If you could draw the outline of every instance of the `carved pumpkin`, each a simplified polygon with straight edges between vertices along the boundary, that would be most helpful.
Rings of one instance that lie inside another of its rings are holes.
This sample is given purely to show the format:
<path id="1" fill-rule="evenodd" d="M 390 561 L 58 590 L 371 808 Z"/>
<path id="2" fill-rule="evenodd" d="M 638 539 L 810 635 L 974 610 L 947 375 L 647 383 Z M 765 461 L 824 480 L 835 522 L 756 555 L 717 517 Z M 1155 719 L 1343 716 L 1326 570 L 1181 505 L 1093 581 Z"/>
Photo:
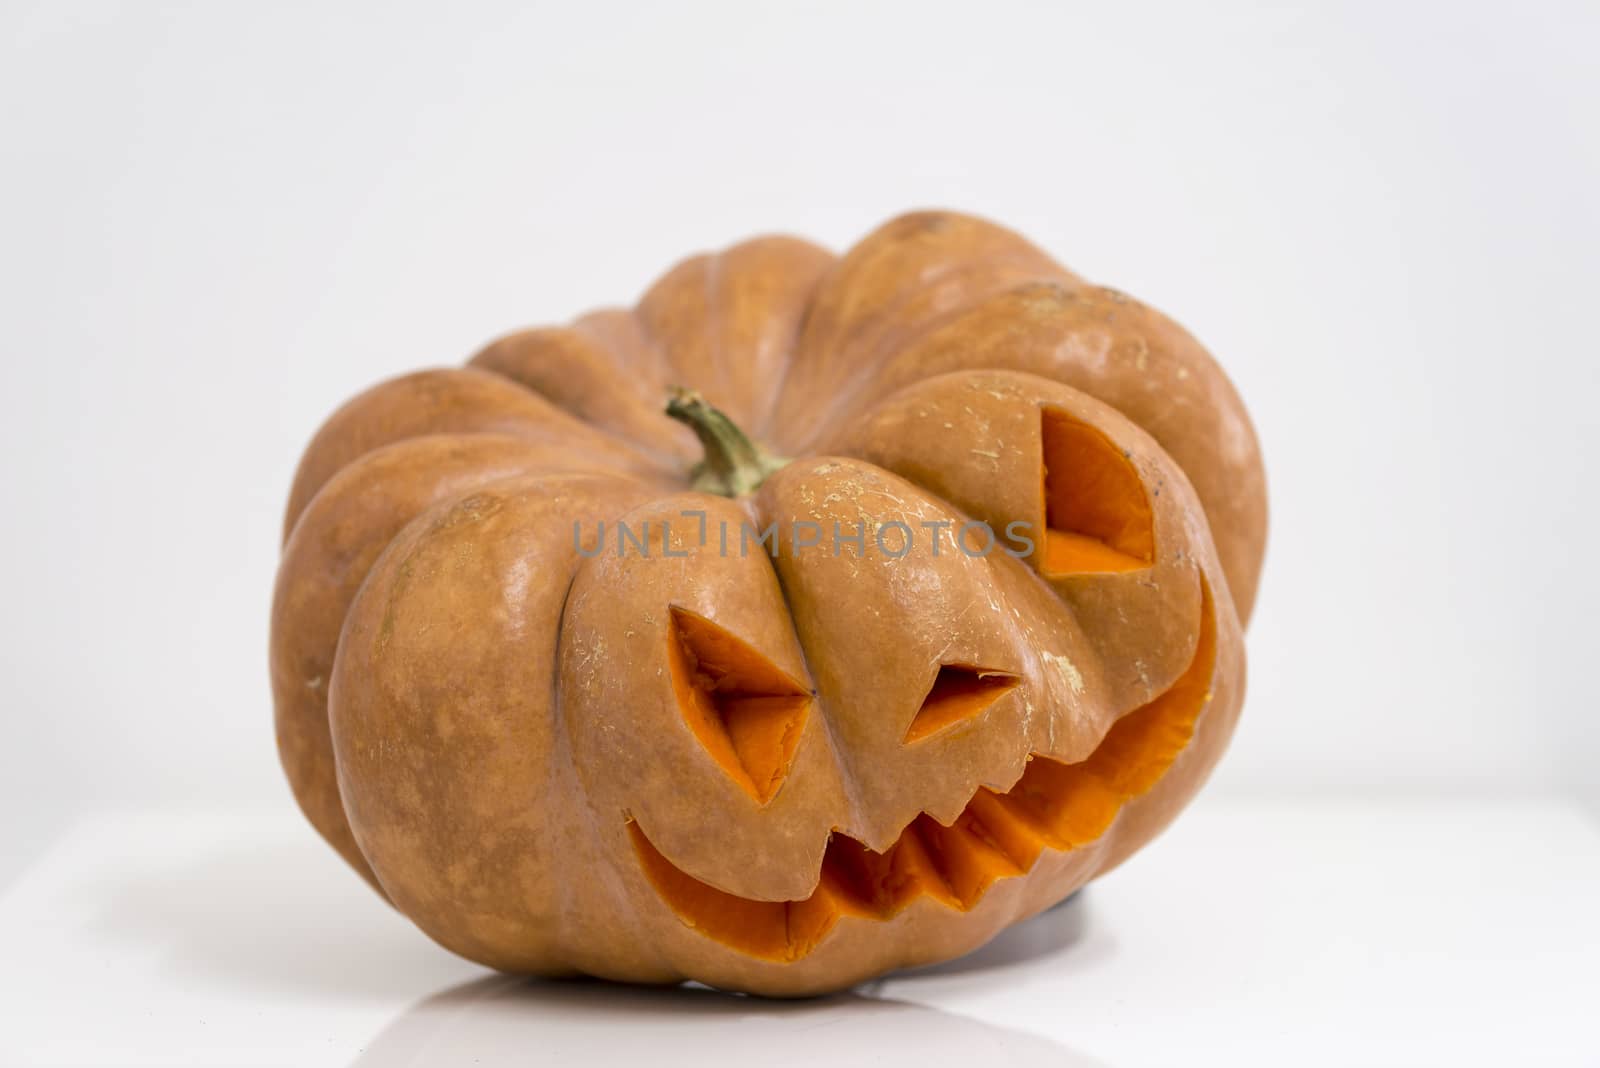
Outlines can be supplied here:
<path id="1" fill-rule="evenodd" d="M 274 606 L 271 657 L 280 755 L 309 820 L 394 905 L 448 949 L 505 971 L 704 983 L 773 995 L 825 992 L 893 968 L 958 956 L 1116 865 L 1165 826 L 1201 785 L 1232 733 L 1245 686 L 1241 624 L 1254 596 L 1265 536 L 1264 482 L 1254 435 L 1234 390 L 1198 343 L 1155 311 L 1068 273 L 1011 231 L 964 216 L 928 212 L 893 220 L 839 258 L 794 238 L 762 238 L 679 264 L 630 311 L 608 311 L 498 340 L 461 369 L 423 371 L 379 385 L 338 410 L 310 444 L 293 487 Z"/>

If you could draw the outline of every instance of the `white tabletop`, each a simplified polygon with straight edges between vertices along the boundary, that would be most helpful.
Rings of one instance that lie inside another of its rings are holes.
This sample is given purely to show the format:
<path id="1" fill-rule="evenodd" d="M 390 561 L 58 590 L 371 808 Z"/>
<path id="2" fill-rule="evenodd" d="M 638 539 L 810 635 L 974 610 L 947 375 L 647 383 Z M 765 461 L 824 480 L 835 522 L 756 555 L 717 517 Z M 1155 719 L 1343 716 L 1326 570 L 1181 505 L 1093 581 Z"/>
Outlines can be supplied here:
<path id="1" fill-rule="evenodd" d="M 978 1056 L 1049 1065 L 1600 1064 L 1600 830 L 1578 808 L 1555 800 L 1203 801 L 1143 854 L 1075 899 L 954 964 L 878 981 L 844 996 L 794 1003 L 725 996 L 704 989 L 638 990 L 597 983 L 519 981 L 493 975 L 439 950 L 370 894 L 302 823 L 290 802 L 270 811 L 112 813 L 82 821 L 0 896 L 1 1063 L 182 1064 L 743 1064 L 970 1063 Z"/>

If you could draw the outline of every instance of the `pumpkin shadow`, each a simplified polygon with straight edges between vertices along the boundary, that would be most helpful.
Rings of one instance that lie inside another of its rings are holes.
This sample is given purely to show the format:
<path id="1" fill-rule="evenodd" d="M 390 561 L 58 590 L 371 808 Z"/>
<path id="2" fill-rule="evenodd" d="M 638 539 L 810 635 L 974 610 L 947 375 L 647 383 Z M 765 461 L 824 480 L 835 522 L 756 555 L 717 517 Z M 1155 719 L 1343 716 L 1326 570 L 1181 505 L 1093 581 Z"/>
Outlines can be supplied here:
<path id="1" fill-rule="evenodd" d="M 388 1068 L 442 1064 L 504 1065 L 551 1064 L 651 1064 L 653 1068 L 721 1063 L 834 1065 L 975 1063 L 998 1056 L 1011 1063 L 1044 1063 L 1060 1068 L 1095 1068 L 1099 1063 L 1041 1035 L 1005 1028 L 916 1003 L 851 993 L 809 1000 L 783 1001 L 727 994 L 694 985 L 660 988 L 636 987 L 590 980 L 552 981 L 496 976 L 458 985 L 415 1004 L 378 1034 L 354 1061 L 355 1068 Z"/>
<path id="2" fill-rule="evenodd" d="M 909 979 L 958 976 L 1004 968 L 1023 966 L 1066 951 L 1082 943 L 1087 930 L 1088 908 L 1085 891 L 1080 890 L 1032 919 L 1008 927 L 983 946 L 961 957 L 936 964 L 898 971 L 878 982 Z"/>
<path id="3" fill-rule="evenodd" d="M 402 1001 L 430 987 L 429 977 L 457 978 L 482 971 L 437 947 L 342 866 L 343 862 L 307 834 L 307 841 L 271 841 L 248 847 L 215 848 L 177 863 L 152 867 L 93 888 L 84 903 L 93 913 L 95 930 L 109 941 L 160 953 L 163 969 L 188 981 L 221 986 L 247 996 L 316 995 L 335 999 L 381 997 Z"/>
<path id="4" fill-rule="evenodd" d="M 639 987 L 594 980 L 538 980 L 495 976 L 464 983 L 420 1001 L 387 1026 L 355 1060 L 358 1068 L 459 1063 L 502 1065 L 586 1060 L 598 1064 L 650 1063 L 654 1066 L 729 1063 L 830 1065 L 863 1063 L 918 1064 L 974 1063 L 999 1056 L 1013 1063 L 1045 1063 L 1062 1068 L 1093 1068 L 1099 1063 L 1049 1038 L 984 1022 L 894 995 L 915 987 L 909 980 L 959 977 L 1046 961 L 1084 939 L 1087 911 L 1081 894 L 1024 923 L 1015 925 L 972 954 L 936 965 L 905 970 L 829 997 L 788 1001 L 729 994 L 694 984 L 672 987 Z"/>

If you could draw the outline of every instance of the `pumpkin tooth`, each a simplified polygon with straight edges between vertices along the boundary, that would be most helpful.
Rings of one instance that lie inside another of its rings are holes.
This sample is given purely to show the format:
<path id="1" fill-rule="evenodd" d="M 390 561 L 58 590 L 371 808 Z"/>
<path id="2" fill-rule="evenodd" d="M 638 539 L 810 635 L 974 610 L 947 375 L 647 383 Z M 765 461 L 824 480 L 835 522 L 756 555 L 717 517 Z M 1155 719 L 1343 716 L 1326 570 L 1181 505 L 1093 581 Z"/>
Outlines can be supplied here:
<path id="1" fill-rule="evenodd" d="M 784 959 L 792 961 L 808 954 L 837 925 L 841 911 L 831 894 L 819 885 L 819 890 L 805 900 L 785 903 L 785 942 Z"/>
<path id="2" fill-rule="evenodd" d="M 952 908 L 963 908 L 962 904 L 938 863 L 935 849 L 930 843 L 924 824 L 934 824 L 930 817 L 919 815 L 903 832 L 888 854 L 892 869 L 890 887 L 897 912 L 920 894 L 925 894 Z"/>
<path id="3" fill-rule="evenodd" d="M 964 910 L 971 908 L 997 879 L 1023 874 L 1023 870 L 1003 851 L 988 843 L 971 829 L 970 820 L 964 813 L 962 818 L 948 828 L 929 818 L 919 829 L 932 848 L 935 861 Z"/>
<path id="4" fill-rule="evenodd" d="M 1013 804 L 1007 797 L 986 788 L 980 788 L 969 803 L 966 814 L 970 817 L 969 830 L 981 836 L 992 846 L 1002 852 L 1022 871 L 1030 871 L 1047 842 L 1046 834 L 1028 818 L 1020 807 Z"/>
<path id="5" fill-rule="evenodd" d="M 1067 765 L 1047 760 L 1034 760 L 1025 773 L 1019 798 L 1043 828 L 1053 848 L 1068 850 L 1091 842 L 1102 834 L 1116 816 L 1121 800 L 1087 762 Z"/>
<path id="6" fill-rule="evenodd" d="M 849 836 L 837 834 L 831 836 L 824 857 L 821 882 L 841 909 L 848 914 L 881 919 L 891 915 L 895 907 L 895 900 L 889 885 L 894 875 L 889 855 L 874 852 Z"/>

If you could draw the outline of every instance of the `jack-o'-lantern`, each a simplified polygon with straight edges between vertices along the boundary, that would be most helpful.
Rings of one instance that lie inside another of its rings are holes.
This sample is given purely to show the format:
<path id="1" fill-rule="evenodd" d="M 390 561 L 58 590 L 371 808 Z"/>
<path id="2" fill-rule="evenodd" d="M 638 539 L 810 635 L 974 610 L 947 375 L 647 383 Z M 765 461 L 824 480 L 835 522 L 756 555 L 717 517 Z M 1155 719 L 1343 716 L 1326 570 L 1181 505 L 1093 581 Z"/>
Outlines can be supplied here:
<path id="1" fill-rule="evenodd" d="M 675 267 L 634 308 L 504 337 L 460 369 L 426 371 L 381 384 L 336 412 L 310 445 L 293 488 L 273 613 L 272 670 L 280 752 L 296 796 L 315 827 L 396 907 L 450 950 L 505 971 L 712 984 L 766 994 L 809 994 L 966 952 L 1120 862 L 1164 827 L 1202 784 L 1230 737 L 1244 691 L 1243 625 L 1255 593 L 1265 535 L 1264 479 L 1253 432 L 1232 386 L 1190 336 L 1151 309 L 1068 273 L 1014 233 L 965 216 L 926 212 L 891 221 L 838 259 L 801 240 L 765 237 Z"/>

